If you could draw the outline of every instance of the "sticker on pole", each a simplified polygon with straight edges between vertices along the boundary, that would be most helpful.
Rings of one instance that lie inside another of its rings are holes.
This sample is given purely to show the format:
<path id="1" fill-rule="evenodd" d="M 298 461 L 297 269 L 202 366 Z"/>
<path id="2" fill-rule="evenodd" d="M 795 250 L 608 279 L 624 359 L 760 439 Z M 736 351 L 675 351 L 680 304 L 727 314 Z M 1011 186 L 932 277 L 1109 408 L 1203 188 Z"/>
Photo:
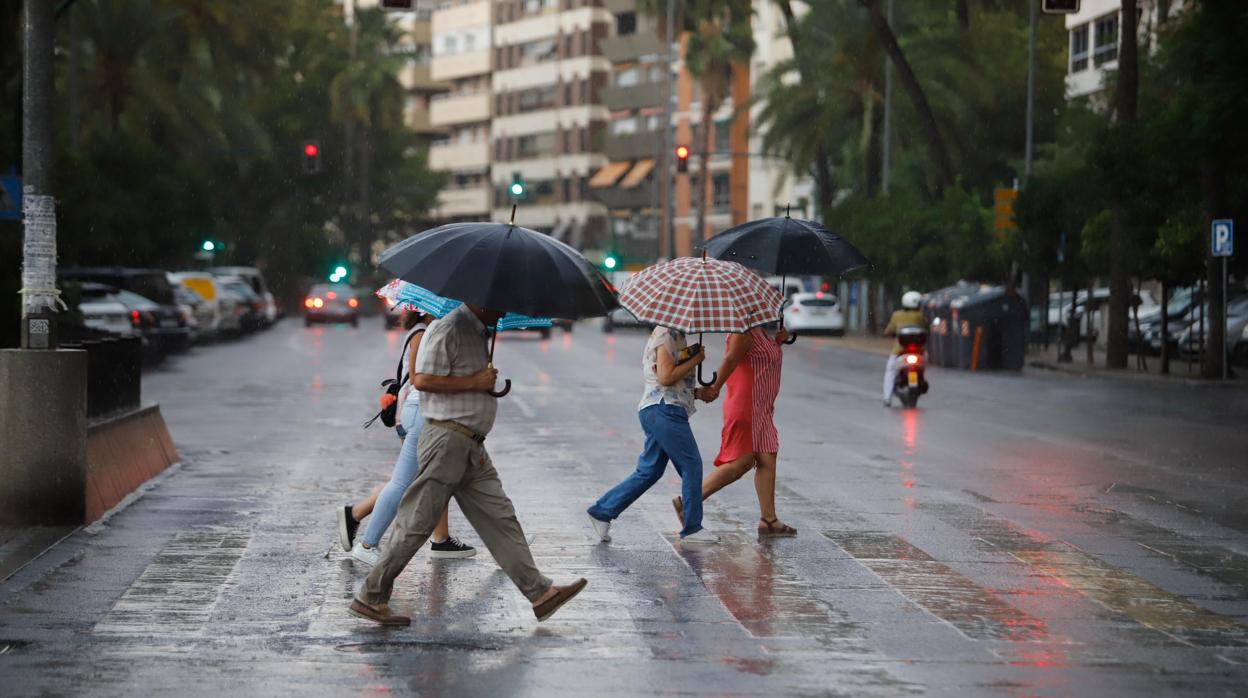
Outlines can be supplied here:
<path id="1" fill-rule="evenodd" d="M 1229 257 L 1233 255 L 1234 243 L 1233 220 L 1229 219 L 1221 219 L 1212 221 L 1212 238 L 1211 242 L 1212 256 L 1217 257 Z"/>

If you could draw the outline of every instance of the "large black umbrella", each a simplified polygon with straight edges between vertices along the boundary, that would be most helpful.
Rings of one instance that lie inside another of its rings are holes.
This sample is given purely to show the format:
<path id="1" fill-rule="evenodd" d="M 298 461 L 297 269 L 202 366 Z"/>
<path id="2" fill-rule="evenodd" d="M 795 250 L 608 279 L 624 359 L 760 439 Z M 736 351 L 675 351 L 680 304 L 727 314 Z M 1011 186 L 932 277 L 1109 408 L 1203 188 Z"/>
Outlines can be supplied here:
<path id="1" fill-rule="evenodd" d="M 704 250 L 710 257 L 737 262 L 763 274 L 782 276 L 812 274 L 841 276 L 856 269 L 870 266 L 869 260 L 846 240 L 814 221 L 793 218 L 786 216 L 755 220 L 728 229 L 705 241 Z M 780 319 L 783 324 L 783 312 Z"/>
<path id="2" fill-rule="evenodd" d="M 575 249 L 547 235 L 510 224 L 476 222 L 447 224 L 413 236 L 387 249 L 380 257 L 380 266 L 397 277 L 425 288 L 439 295 L 488 309 L 525 315 L 572 319 L 605 315 L 618 306 L 614 290 L 593 265 Z M 504 395 L 511 386 L 508 380 L 499 395 Z M 493 338 L 489 349 L 492 362 Z"/>

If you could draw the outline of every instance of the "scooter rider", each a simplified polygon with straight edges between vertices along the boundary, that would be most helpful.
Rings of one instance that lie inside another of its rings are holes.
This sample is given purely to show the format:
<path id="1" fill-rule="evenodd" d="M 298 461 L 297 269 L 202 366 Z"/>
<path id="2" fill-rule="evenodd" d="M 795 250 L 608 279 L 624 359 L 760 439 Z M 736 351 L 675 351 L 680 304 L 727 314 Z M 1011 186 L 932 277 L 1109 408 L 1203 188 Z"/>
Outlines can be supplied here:
<path id="1" fill-rule="evenodd" d="M 925 326 L 925 319 L 919 308 L 922 298 L 921 294 L 916 291 L 909 291 L 903 294 L 901 303 L 902 308 L 894 311 L 884 332 L 886 336 L 896 336 L 899 330 L 904 327 L 913 326 Z M 883 402 L 886 407 L 891 407 L 891 401 L 894 389 L 894 385 L 900 359 L 904 351 L 899 341 L 895 341 L 886 365 L 883 382 Z"/>

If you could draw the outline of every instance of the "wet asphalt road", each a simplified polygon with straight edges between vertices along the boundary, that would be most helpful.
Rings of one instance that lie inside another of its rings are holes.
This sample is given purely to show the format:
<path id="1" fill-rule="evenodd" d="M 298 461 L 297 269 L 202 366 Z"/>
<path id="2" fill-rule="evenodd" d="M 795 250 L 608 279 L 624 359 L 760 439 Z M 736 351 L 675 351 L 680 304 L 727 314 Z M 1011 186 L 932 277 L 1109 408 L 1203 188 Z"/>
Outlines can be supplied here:
<path id="1" fill-rule="evenodd" d="M 588 590 L 543 625 L 485 552 L 470 561 L 432 561 L 419 555 L 398 583 L 394 605 L 417 618 L 410 629 L 381 630 L 346 614 L 349 595 L 364 573 L 336 545 L 333 508 L 385 480 L 399 445 L 391 430 L 358 428 L 375 408 L 375 385 L 391 371 L 400 336 L 373 320 L 356 329 L 285 324 L 242 342 L 198 349 L 145 377 L 145 397 L 158 400 L 185 461 L 107 523 L 82 530 L 0 586 L 0 684 L 4 695 L 272 694 L 581 695 L 1231 695 L 1248 693 L 1248 395 L 1232 390 L 1075 378 L 1056 374 L 992 375 L 932 371 L 933 388 L 917 411 L 884 410 L 878 396 L 883 359 L 809 338 L 787 349 L 780 402 L 780 516 L 801 530 L 795 539 L 760 541 L 754 533 L 758 512 L 748 477 L 707 503 L 707 524 L 726 539 L 716 548 L 681 549 L 669 500 L 679 489 L 673 472 L 617 522 L 610 545 L 595 542 L 582 511 L 631 469 L 642 440 L 636 417 L 643 332 L 600 333 L 592 324 L 542 342 L 534 336 L 503 336 L 496 363 L 515 384 L 488 445 L 545 573 L 558 581 L 587 576 Z M 693 419 L 708 467 L 718 444 L 719 405 L 703 407 Z M 479 540 L 452 506 L 452 529 L 470 543 Z M 722 356 L 722 338 L 708 339 L 713 360 Z"/>

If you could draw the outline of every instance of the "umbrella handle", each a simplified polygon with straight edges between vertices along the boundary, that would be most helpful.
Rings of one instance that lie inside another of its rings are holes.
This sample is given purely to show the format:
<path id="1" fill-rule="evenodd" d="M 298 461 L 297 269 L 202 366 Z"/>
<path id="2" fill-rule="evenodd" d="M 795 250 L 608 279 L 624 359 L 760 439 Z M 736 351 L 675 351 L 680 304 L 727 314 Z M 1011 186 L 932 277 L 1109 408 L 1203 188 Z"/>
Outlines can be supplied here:
<path id="1" fill-rule="evenodd" d="M 714 385 L 717 379 L 718 374 L 717 371 L 713 372 L 710 382 L 703 380 L 703 375 L 702 364 L 699 364 L 697 370 L 697 377 L 698 381 L 702 386 L 707 387 Z"/>
<path id="2" fill-rule="evenodd" d="M 797 335 L 792 333 L 791 332 L 789 338 L 784 341 L 783 344 L 790 345 L 794 344 L 797 340 Z"/>
<path id="3" fill-rule="evenodd" d="M 511 379 L 505 379 L 503 389 L 500 391 L 489 390 L 488 394 L 496 398 L 500 398 L 506 395 L 510 392 L 512 384 Z"/>

